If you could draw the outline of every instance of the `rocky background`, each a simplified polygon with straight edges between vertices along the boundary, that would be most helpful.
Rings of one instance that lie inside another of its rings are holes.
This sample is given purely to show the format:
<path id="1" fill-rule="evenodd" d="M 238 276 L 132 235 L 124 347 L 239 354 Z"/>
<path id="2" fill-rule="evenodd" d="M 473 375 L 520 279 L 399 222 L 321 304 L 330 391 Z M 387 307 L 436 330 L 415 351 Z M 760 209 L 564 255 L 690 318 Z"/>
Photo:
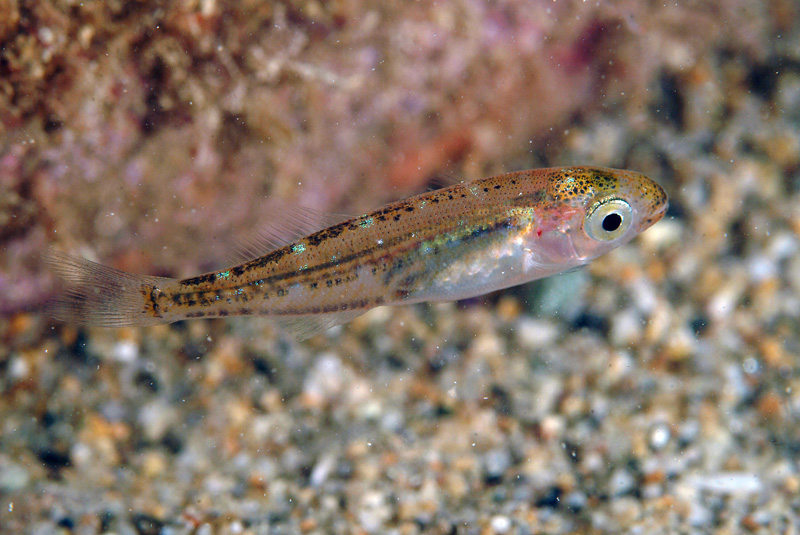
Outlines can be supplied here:
<path id="1" fill-rule="evenodd" d="M 792 0 L 658 3 L 562 1 L 338 2 L 93 2 L 0 0 L 0 530 L 12 533 L 677 533 L 790 533 L 800 528 L 800 324 L 800 8 Z M 470 179 L 515 169 L 568 164 L 592 164 L 635 169 L 659 181 L 670 194 L 670 214 L 642 237 L 579 271 L 465 303 L 380 309 L 301 344 L 262 320 L 199 321 L 146 329 L 81 329 L 54 323 L 39 312 L 54 285 L 37 258 L 50 245 L 132 271 L 183 277 L 219 265 L 231 241 L 268 221 L 267 204 L 279 199 L 337 212 L 357 213 L 449 180 Z"/>

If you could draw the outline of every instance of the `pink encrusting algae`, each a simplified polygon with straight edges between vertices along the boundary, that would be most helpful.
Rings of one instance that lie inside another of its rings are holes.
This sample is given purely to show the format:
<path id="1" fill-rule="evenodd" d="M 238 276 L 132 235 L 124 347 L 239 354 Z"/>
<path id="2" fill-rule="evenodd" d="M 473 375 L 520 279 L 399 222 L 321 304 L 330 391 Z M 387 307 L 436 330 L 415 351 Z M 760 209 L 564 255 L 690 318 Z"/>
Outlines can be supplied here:
<path id="1" fill-rule="evenodd" d="M 46 258 L 52 269 L 66 281 L 68 288 L 49 308 L 55 318 L 68 322 L 101 326 L 150 325 L 187 319 L 246 315 L 271 316 L 297 335 L 304 338 L 382 305 L 462 299 L 534 280 L 583 264 L 628 241 L 663 217 L 667 204 L 666 194 L 656 183 L 636 172 L 594 167 L 565 167 L 515 172 L 448 187 L 392 203 L 370 213 L 312 232 L 319 218 L 307 210 L 292 210 L 293 220 L 266 232 L 271 251 L 243 264 L 183 280 L 133 275 L 53 250 Z"/>

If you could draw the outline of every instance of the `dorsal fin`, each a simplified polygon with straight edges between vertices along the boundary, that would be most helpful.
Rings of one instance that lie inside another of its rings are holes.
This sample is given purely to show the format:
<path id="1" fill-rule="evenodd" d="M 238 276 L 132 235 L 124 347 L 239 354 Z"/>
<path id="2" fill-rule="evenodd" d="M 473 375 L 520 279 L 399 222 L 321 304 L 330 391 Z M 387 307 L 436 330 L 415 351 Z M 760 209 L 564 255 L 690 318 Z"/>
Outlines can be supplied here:
<path id="1" fill-rule="evenodd" d="M 458 184 L 462 184 L 469 181 L 453 173 L 441 172 L 432 176 L 427 182 L 426 191 L 434 191 L 452 186 Z"/>
<path id="2" fill-rule="evenodd" d="M 243 239 L 237 240 L 238 244 L 236 256 L 231 260 L 238 262 L 250 260 L 267 254 L 275 250 L 295 242 L 322 229 L 335 225 L 352 217 L 348 215 L 329 213 L 288 203 L 276 203 L 268 204 L 269 221 Z"/>

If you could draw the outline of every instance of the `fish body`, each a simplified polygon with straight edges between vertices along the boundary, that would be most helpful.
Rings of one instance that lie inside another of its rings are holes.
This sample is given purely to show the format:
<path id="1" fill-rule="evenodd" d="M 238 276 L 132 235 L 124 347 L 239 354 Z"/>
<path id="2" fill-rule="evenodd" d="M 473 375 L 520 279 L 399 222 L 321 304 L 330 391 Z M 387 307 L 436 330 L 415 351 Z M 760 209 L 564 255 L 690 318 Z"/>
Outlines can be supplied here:
<path id="1" fill-rule="evenodd" d="M 181 280 L 129 274 L 59 252 L 50 252 L 47 263 L 68 283 L 68 290 L 51 306 L 51 314 L 62 321 L 104 326 L 149 325 L 187 319 L 261 314 L 275 318 L 300 336 L 307 336 L 346 321 L 376 306 L 462 299 L 535 280 L 583 264 L 628 241 L 663 217 L 668 202 L 662 188 L 644 175 L 630 171 L 591 167 L 563 167 L 515 172 L 448 187 L 395 202 L 374 211 L 288 241 L 257 258 L 229 268 Z"/>

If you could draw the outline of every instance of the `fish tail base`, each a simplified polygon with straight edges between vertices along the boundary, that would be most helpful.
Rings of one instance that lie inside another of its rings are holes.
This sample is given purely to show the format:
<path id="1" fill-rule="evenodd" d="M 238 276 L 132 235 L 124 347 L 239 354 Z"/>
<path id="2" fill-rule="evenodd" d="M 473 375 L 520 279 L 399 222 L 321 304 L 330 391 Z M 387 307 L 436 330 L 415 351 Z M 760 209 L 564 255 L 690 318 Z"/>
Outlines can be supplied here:
<path id="1" fill-rule="evenodd" d="M 52 249 L 43 255 L 43 262 L 63 281 L 63 290 L 47 304 L 46 313 L 55 319 L 69 323 L 107 327 L 133 326 L 138 325 L 144 326 L 171 322 L 178 318 L 169 318 L 161 314 L 153 296 L 160 293 L 159 289 L 174 282 L 173 279 L 132 274 L 112 268 Z"/>

